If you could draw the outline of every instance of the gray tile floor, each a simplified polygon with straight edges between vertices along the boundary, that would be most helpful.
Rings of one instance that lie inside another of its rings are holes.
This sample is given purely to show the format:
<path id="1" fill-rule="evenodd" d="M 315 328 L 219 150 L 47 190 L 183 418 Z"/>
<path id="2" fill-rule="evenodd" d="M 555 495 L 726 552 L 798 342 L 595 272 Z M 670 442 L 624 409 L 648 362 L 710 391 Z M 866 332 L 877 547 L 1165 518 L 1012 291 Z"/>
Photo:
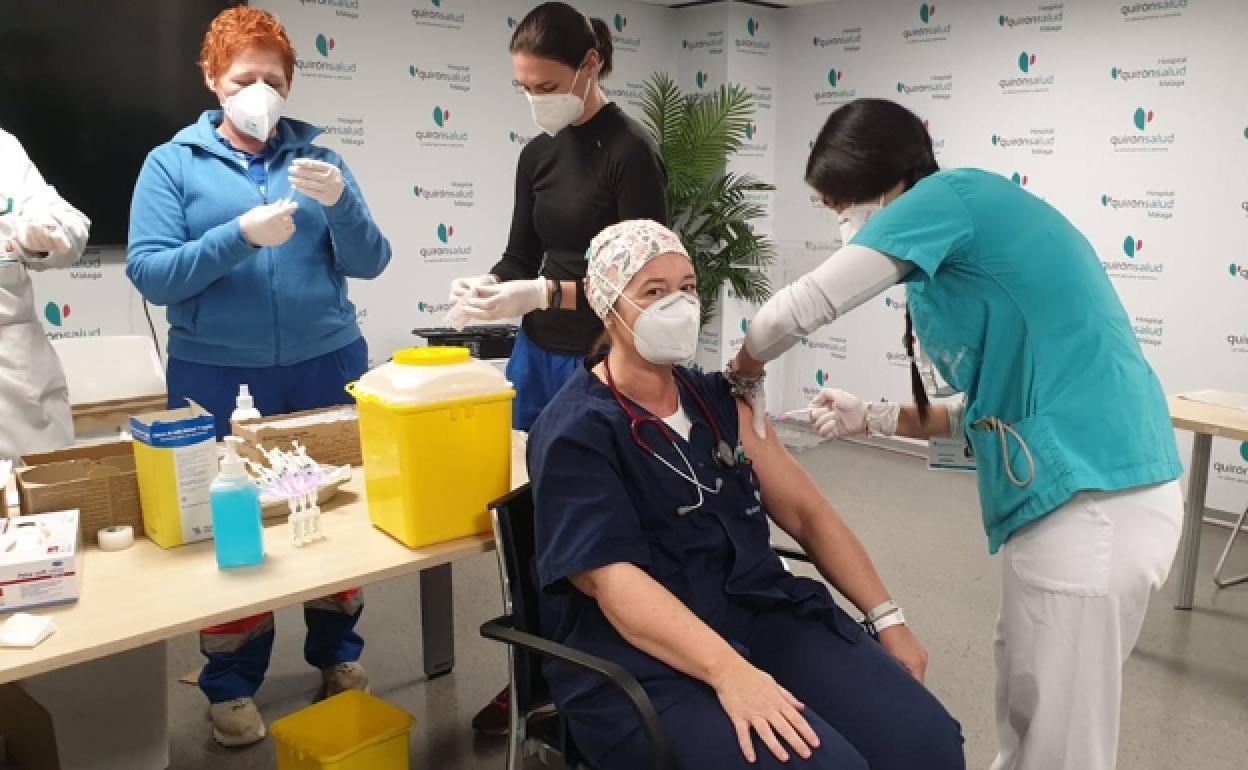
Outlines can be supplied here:
<path id="1" fill-rule="evenodd" d="M 800 460 L 858 533 L 931 654 L 930 686 L 965 727 L 969 768 L 986 770 L 993 754 L 991 637 L 998 591 L 996 562 L 987 555 L 972 476 L 928 473 L 917 459 L 859 446 L 828 444 L 800 452 Z M 1136 654 L 1127 666 L 1120 770 L 1228 770 L 1248 767 L 1248 585 L 1216 592 L 1208 575 L 1228 532 L 1206 526 L 1195 611 L 1173 611 L 1174 576 L 1153 603 Z M 413 767 L 446 770 L 504 767 L 503 748 L 499 742 L 475 739 L 467 722 L 504 682 L 505 653 L 496 645 L 478 638 L 477 626 L 501 610 L 494 555 L 485 555 L 455 565 L 458 665 L 451 675 L 430 683 L 421 682 L 417 580 L 410 578 L 370 587 L 361 629 L 368 643 L 364 660 L 373 676 L 374 692 L 410 712 L 417 718 L 412 737 Z M 220 749 L 211 740 L 204 701 L 195 687 L 171 683 L 172 767 L 178 770 L 237 770 L 274 767 L 272 741 L 239 752 Z M 267 719 L 275 719 L 310 703 L 320 678 L 301 661 L 302 619 L 297 609 L 278 613 L 278 641 L 269 678 L 257 699 Z M 171 680 L 199 665 L 195 639 L 187 636 L 170 645 Z M 1231 568 L 1248 572 L 1248 547 L 1246 543 Z"/>

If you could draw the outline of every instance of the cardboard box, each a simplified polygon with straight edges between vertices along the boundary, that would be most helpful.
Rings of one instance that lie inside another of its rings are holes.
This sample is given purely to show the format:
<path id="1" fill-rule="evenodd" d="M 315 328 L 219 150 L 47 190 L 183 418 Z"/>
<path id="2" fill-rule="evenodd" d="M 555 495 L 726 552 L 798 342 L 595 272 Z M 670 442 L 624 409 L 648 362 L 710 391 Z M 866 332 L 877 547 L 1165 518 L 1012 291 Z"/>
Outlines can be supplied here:
<path id="1" fill-rule="evenodd" d="M 80 512 L 81 542 L 91 544 L 97 531 L 112 525 L 131 525 L 137 536 L 143 533 L 142 513 L 134 454 L 130 442 L 117 441 L 98 445 L 25 456 L 21 461 L 27 466 L 18 470 L 15 477 L 21 515 L 26 515 L 78 508 Z"/>
<path id="2" fill-rule="evenodd" d="M 233 434 L 245 440 L 242 453 L 250 459 L 260 463 L 266 462 L 255 446 L 291 448 L 291 442 L 297 440 L 307 449 L 308 455 L 321 464 L 338 466 L 345 465 L 360 466 L 362 462 L 357 409 L 351 404 L 234 422 L 232 428 Z"/>
<path id="3" fill-rule="evenodd" d="M 76 601 L 79 597 L 81 582 L 81 548 L 79 544 L 79 511 L 72 510 L 0 519 L 0 613 Z"/>
<path id="4" fill-rule="evenodd" d="M 130 415 L 146 413 L 166 408 L 166 397 L 163 393 L 109 401 L 71 405 L 74 433 L 78 438 L 105 435 L 118 436 L 127 427 Z"/>
<path id="5" fill-rule="evenodd" d="M 130 423 L 144 526 L 146 536 L 162 547 L 168 548 L 213 537 L 209 488 L 219 469 L 214 416 L 190 400 L 188 407 L 131 417 Z"/>

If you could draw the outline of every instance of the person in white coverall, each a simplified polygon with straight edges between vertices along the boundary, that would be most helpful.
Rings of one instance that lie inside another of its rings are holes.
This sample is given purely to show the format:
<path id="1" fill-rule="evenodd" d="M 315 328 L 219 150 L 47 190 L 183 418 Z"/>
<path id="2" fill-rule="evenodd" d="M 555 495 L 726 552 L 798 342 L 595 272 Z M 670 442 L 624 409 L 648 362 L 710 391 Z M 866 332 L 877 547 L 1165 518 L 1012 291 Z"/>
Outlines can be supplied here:
<path id="1" fill-rule="evenodd" d="M 991 552 L 1001 554 L 1002 598 L 995 640 L 998 753 L 993 770 L 1109 770 L 1115 766 L 1122 695 L 1122 668 L 1138 638 L 1150 597 L 1166 579 L 1178 542 L 1182 511 L 1177 450 L 1163 389 L 1140 349 L 1127 316 L 1091 244 L 1059 211 L 1000 175 L 974 169 L 939 170 L 925 126 L 914 114 L 892 102 L 863 98 L 834 111 L 812 146 L 805 179 L 840 216 L 843 246 L 820 266 L 774 295 L 753 320 L 728 377 L 762 415 L 761 363 L 775 359 L 806 335 L 901 282 L 907 287 L 907 320 L 942 378 L 966 398 L 959 406 L 929 405 L 909 327 L 904 334 L 915 404 L 865 403 L 844 391 L 826 388 L 812 403 L 811 418 L 822 436 L 965 437 L 975 454 L 983 521 Z"/>
<path id="2" fill-rule="evenodd" d="M 64 447 L 74 440 L 67 386 L 62 367 L 37 316 L 29 271 L 65 267 L 79 259 L 88 241 L 89 219 L 60 197 L 54 188 L 46 183 L 16 138 L 0 129 L 0 460 Z"/>

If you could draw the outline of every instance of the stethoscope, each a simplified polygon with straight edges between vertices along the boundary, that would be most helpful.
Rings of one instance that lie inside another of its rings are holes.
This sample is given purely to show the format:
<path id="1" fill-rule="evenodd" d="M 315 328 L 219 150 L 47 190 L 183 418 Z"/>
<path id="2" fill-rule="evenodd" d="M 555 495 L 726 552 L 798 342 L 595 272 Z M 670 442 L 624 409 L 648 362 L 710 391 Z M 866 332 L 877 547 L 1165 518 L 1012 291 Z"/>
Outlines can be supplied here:
<path id="1" fill-rule="evenodd" d="M 615 384 L 608 360 L 604 357 L 603 362 L 608 386 L 617 402 L 630 420 L 630 436 L 636 444 L 678 476 L 694 486 L 698 494 L 698 501 L 692 505 L 677 507 L 677 515 L 684 516 L 704 506 L 706 493 L 718 494 L 723 486 L 723 477 L 717 477 L 713 487 L 703 484 L 698 478 L 691 463 L 677 443 L 675 434 L 663 420 L 651 414 L 639 413 L 631 407 Z M 720 468 L 736 468 L 739 461 L 736 453 L 726 440 L 718 423 L 701 396 L 691 385 L 679 370 L 674 368 L 673 373 L 677 381 L 693 399 L 703 417 L 711 429 L 716 445 L 713 459 Z M 652 423 L 668 441 L 681 459 L 687 470 L 683 471 L 655 451 L 641 434 L 640 428 Z"/>

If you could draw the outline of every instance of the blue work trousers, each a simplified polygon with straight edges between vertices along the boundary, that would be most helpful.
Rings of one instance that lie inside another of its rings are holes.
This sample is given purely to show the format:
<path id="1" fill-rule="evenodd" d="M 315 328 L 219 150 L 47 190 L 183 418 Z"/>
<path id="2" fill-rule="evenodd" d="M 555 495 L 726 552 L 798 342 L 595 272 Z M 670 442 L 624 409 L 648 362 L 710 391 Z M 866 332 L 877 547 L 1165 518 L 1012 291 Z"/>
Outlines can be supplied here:
<path id="1" fill-rule="evenodd" d="M 346 384 L 357 380 L 368 370 L 367 342 L 361 338 L 336 351 L 294 365 L 263 367 L 236 367 L 201 364 L 170 358 L 167 369 L 168 408 L 184 407 L 188 397 L 214 415 L 218 440 L 230 434 L 230 417 L 234 410 L 240 386 L 247 383 L 259 413 L 267 416 L 351 403 L 352 399 L 345 391 Z"/>
<path id="2" fill-rule="evenodd" d="M 352 403 L 344 387 L 364 374 L 368 367 L 366 342 L 361 338 L 334 352 L 290 366 L 254 367 L 217 366 L 170 359 L 167 373 L 168 401 L 171 408 L 183 406 L 189 397 L 214 415 L 218 439 L 230 434 L 230 422 L 240 385 L 247 384 L 260 414 L 271 415 Z M 205 629 L 200 633 L 201 650 L 208 660 L 199 678 L 199 686 L 212 703 L 253 696 L 263 682 L 272 651 L 274 630 L 271 612 Z M 354 589 L 305 603 L 306 642 L 304 659 L 315 668 L 326 669 L 338 663 L 358 661 L 364 642 L 354 630 L 363 607 L 360 590 Z"/>
<path id="3" fill-rule="evenodd" d="M 584 357 L 549 352 L 538 346 L 521 329 L 518 333 L 506 370 L 506 376 L 516 389 L 516 397 L 513 403 L 513 429 L 528 432 L 539 415 L 568 380 L 583 361 Z"/>
<path id="4" fill-rule="evenodd" d="M 821 620 L 796 618 L 790 611 L 780 610 L 759 614 L 742 641 L 748 650 L 747 658 L 754 666 L 766 672 L 806 706 L 802 713 L 822 742 L 805 761 L 786 745 L 791 761 L 782 764 L 752 732 L 758 763 L 748 764 L 739 745 L 737 734 L 714 691 L 702 682 L 686 677 L 681 684 L 688 692 L 659 716 L 683 770 L 965 770 L 962 729 L 934 696 L 879 645 L 865 636 L 852 643 L 828 628 Z M 600 770 L 633 770 L 649 765 L 649 744 L 640 730 L 634 731 L 595 764 Z"/>

